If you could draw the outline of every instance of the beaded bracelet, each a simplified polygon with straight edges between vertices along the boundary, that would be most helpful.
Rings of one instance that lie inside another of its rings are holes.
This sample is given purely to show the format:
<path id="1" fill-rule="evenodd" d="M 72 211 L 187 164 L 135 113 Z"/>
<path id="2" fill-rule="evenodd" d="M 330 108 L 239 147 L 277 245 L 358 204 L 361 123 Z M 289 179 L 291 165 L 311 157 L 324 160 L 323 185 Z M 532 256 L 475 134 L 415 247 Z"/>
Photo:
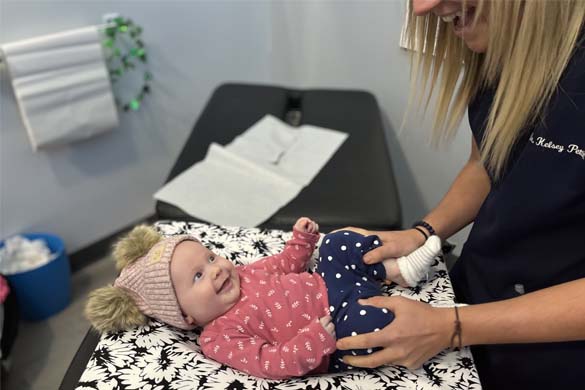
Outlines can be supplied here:
<path id="1" fill-rule="evenodd" d="M 412 226 L 414 228 L 418 227 L 416 226 L 421 226 L 425 228 L 430 234 L 432 237 L 432 235 L 436 235 L 436 233 L 432 226 L 430 224 L 423 220 L 415 222 Z"/>

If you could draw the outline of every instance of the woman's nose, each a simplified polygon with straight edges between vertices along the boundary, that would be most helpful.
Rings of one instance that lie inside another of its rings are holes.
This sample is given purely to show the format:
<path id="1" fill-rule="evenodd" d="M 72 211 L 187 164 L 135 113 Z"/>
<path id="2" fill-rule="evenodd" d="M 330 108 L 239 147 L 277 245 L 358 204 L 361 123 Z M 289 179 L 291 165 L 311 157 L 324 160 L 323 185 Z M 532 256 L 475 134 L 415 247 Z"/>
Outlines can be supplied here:
<path id="1" fill-rule="evenodd" d="M 439 4 L 440 4 L 442 0 L 413 0 L 413 11 L 415 15 L 419 16 L 427 14 L 431 10 Z"/>

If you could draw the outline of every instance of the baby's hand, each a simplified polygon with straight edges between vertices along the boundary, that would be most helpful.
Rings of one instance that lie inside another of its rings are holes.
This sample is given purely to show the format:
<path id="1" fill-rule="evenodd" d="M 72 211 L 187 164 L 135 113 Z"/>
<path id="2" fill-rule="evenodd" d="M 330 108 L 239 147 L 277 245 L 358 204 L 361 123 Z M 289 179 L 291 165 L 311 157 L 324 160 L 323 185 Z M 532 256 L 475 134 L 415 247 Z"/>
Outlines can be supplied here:
<path id="1" fill-rule="evenodd" d="M 332 317 L 329 315 L 327 316 L 321 317 L 319 320 L 320 323 L 327 332 L 335 339 L 336 339 L 335 331 L 335 327 L 332 321 Z"/>
<path id="2" fill-rule="evenodd" d="M 297 220 L 297 221 L 294 226 L 294 229 L 303 232 L 308 233 L 315 234 L 319 232 L 319 226 L 317 223 L 306 217 L 302 217 Z"/>

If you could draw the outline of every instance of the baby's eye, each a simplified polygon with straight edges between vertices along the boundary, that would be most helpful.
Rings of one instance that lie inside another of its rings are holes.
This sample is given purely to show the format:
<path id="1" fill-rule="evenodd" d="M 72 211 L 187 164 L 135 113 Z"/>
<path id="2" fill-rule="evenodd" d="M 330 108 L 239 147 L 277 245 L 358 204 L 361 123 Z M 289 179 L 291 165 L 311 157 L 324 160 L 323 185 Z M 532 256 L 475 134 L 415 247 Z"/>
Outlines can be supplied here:
<path id="1" fill-rule="evenodd" d="M 193 279 L 195 281 L 197 281 L 202 278 L 202 273 L 200 272 L 196 272 Z"/>
<path id="2" fill-rule="evenodd" d="M 213 263 L 215 260 L 215 256 L 212 254 L 210 254 L 208 258 L 209 263 Z"/>

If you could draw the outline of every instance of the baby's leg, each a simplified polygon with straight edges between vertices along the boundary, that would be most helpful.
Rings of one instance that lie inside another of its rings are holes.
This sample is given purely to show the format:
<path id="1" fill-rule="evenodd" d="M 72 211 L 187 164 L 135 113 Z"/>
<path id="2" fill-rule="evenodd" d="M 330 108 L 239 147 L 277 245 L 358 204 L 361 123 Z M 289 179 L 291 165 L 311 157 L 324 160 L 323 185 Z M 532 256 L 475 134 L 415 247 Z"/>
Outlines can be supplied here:
<path id="1" fill-rule="evenodd" d="M 385 269 L 386 275 L 386 279 L 389 281 L 394 282 L 399 285 L 403 287 L 408 287 L 408 284 L 403 277 L 400 268 L 398 264 L 397 259 L 389 259 L 382 261 L 382 263 Z"/>
<path id="2" fill-rule="evenodd" d="M 386 279 L 386 270 L 382 263 L 367 265 L 362 261 L 363 254 L 372 249 L 382 244 L 377 236 L 365 236 L 353 232 L 341 231 L 325 236 L 321 245 L 316 271 L 323 277 L 327 285 L 330 310 L 336 330 L 336 336 L 340 338 L 352 335 L 371 332 L 384 327 L 394 319 L 393 313 L 385 309 L 359 305 L 356 300 L 381 295 L 380 282 Z M 331 356 L 330 371 L 342 371 L 350 368 L 340 360 L 346 354 L 362 355 L 370 353 L 377 349 L 337 351 Z"/>
<path id="3" fill-rule="evenodd" d="M 386 270 L 383 264 L 379 263 L 370 265 L 364 263 L 362 259 L 363 255 L 369 251 L 382 245 L 381 241 L 376 235 L 366 236 L 350 231 L 339 231 L 325 236 L 319 249 L 319 257 L 316 270 L 319 274 L 328 274 L 328 272 L 334 272 L 328 276 L 340 274 L 340 277 L 330 279 L 336 284 L 347 284 L 347 277 L 351 277 L 351 280 L 356 279 L 354 283 L 365 277 L 369 279 L 382 281 L 386 279 Z M 341 277 L 342 281 L 335 281 Z"/>
<path id="4" fill-rule="evenodd" d="M 365 299 L 379 294 L 372 295 L 366 294 L 359 294 L 355 296 L 348 297 L 348 302 L 345 310 L 340 311 L 339 321 L 335 320 L 335 326 L 336 336 L 338 339 L 364 333 L 377 332 L 394 320 L 394 314 L 386 308 L 379 308 L 371 306 L 362 306 L 356 301 L 359 299 Z M 330 357 L 329 372 L 338 372 L 354 368 L 343 363 L 343 356 L 348 355 L 363 355 L 370 354 L 382 348 L 376 347 L 377 348 L 345 350 L 336 350 Z"/>
<path id="5" fill-rule="evenodd" d="M 387 273 L 389 279 L 403 286 L 408 286 L 412 287 L 416 286 L 421 279 L 425 276 L 432 264 L 436 256 L 441 253 L 441 241 L 438 236 L 434 235 L 426 240 L 425 244 L 406 256 L 393 260 L 385 260 L 384 262 Z"/>

